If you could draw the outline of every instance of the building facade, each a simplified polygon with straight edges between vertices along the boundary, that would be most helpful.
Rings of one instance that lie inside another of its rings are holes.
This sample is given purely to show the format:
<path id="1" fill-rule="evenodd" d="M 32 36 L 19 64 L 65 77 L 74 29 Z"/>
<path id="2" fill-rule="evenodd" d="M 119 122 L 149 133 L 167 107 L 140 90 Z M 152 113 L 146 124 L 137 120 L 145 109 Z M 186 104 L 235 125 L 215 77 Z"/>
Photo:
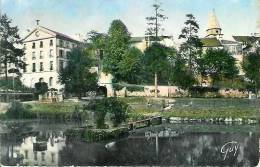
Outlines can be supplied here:
<path id="1" fill-rule="evenodd" d="M 79 42 L 66 35 L 49 29 L 41 26 L 37 26 L 34 30 L 29 33 L 23 40 L 23 46 L 25 50 L 25 54 L 23 58 L 24 61 L 27 65 L 22 74 L 22 78 L 21 79 L 24 85 L 31 88 L 34 88 L 35 83 L 40 82 L 47 82 L 49 89 L 52 88 L 56 89 L 61 92 L 64 87 L 59 81 L 58 76 L 59 78 L 59 72 L 66 66 L 67 62 L 67 56 L 71 50 L 79 45 Z"/>

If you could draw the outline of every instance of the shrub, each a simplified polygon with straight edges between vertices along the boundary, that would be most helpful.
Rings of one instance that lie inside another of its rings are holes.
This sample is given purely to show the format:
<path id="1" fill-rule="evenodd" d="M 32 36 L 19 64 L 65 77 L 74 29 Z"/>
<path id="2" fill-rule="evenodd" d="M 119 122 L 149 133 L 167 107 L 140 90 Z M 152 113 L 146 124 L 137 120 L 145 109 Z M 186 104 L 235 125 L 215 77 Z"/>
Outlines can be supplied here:
<path id="1" fill-rule="evenodd" d="M 129 85 L 129 86 L 126 87 L 126 88 L 129 92 L 140 91 L 144 91 L 144 87 L 142 86 Z"/>
<path id="2" fill-rule="evenodd" d="M 218 94 L 219 88 L 217 87 L 205 87 L 195 86 L 190 88 L 189 87 L 189 92 L 190 92 L 192 97 L 217 97 L 220 95 Z"/>
<path id="3" fill-rule="evenodd" d="M 37 116 L 31 112 L 26 108 L 24 107 L 22 103 L 15 101 L 11 103 L 11 106 L 6 113 L 7 118 L 18 119 L 23 119 L 34 118 Z"/>
<path id="4" fill-rule="evenodd" d="M 48 84 L 45 82 L 37 82 L 39 83 L 35 83 L 35 91 L 37 92 L 34 92 L 38 95 L 42 95 L 45 94 L 48 90 Z"/>
<path id="5" fill-rule="evenodd" d="M 97 128 L 104 128 L 105 126 L 105 117 L 107 113 L 110 113 L 111 115 L 111 119 L 113 122 L 114 126 L 117 126 L 127 119 L 127 112 L 128 106 L 126 102 L 120 101 L 116 98 L 110 97 L 111 98 L 106 98 L 99 100 L 95 100 L 91 102 L 90 103 L 86 108 L 87 109 L 89 109 L 95 111 L 96 115 L 96 120 Z"/>

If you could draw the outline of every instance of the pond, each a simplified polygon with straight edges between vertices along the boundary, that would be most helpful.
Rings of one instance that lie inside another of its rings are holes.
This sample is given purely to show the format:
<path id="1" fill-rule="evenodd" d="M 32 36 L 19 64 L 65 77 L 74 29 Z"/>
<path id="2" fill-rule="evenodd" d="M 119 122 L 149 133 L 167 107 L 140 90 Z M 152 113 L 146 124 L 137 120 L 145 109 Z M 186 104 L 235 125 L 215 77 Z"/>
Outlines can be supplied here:
<path id="1" fill-rule="evenodd" d="M 260 125 L 217 125 L 195 124 L 165 124 L 160 126 L 136 130 L 127 137 L 114 141 L 110 141 L 94 143 L 87 143 L 79 139 L 69 140 L 64 133 L 67 129 L 79 126 L 75 124 L 56 124 L 33 121 L 29 122 L 15 123 L 6 122 L 0 124 L 0 164 L 5 165 L 34 165 L 36 166 L 45 165 L 49 166 L 76 165 L 163 165 L 206 166 L 220 166 L 224 165 L 233 166 L 257 166 L 259 159 L 259 133 Z"/>

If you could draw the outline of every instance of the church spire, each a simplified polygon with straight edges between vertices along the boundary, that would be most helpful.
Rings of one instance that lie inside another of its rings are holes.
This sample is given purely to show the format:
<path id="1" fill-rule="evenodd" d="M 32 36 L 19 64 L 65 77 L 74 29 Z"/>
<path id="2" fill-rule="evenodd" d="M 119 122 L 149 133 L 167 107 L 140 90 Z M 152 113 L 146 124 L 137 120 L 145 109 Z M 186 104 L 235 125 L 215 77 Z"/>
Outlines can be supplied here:
<path id="1" fill-rule="evenodd" d="M 208 25 L 206 32 L 206 37 L 210 38 L 214 37 L 221 38 L 223 34 L 221 34 L 222 29 L 221 28 L 219 23 L 214 9 L 213 9 L 211 13 L 209 14 Z"/>

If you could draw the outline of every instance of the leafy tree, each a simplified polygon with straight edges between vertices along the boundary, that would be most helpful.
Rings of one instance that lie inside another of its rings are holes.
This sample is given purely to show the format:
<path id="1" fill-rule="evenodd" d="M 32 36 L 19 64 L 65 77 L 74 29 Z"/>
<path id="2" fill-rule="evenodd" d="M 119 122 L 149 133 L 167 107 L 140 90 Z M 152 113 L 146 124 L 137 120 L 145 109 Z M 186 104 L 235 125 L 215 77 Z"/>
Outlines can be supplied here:
<path id="1" fill-rule="evenodd" d="M 96 90 L 97 86 L 97 75 L 96 73 L 92 73 L 91 74 L 90 69 L 92 65 L 92 60 L 90 57 L 89 52 L 81 48 L 74 48 L 68 56 L 68 63 L 66 67 L 60 73 L 60 74 L 59 78 L 62 84 L 65 84 L 65 91 L 69 93 L 75 94 L 77 97 L 81 98 L 83 94 L 87 92 L 87 91 L 91 91 Z"/>
<path id="2" fill-rule="evenodd" d="M 106 44 L 107 38 L 107 34 L 100 33 L 96 31 L 93 30 L 91 31 L 86 35 L 88 35 L 88 39 L 87 40 L 89 43 L 90 45 L 91 43 L 90 47 L 96 49 L 96 50 L 103 49 L 104 51 Z"/>
<path id="3" fill-rule="evenodd" d="M 17 69 L 24 69 L 26 65 L 22 60 L 22 56 L 24 55 L 24 50 L 16 47 L 15 46 L 22 44 L 22 41 L 18 33 L 19 30 L 18 30 L 17 26 L 13 27 L 10 25 L 12 21 L 12 20 L 8 18 L 6 14 L 1 14 L 0 17 L 0 24 L 1 22 L 0 29 L 0 35 L 1 39 L 0 46 L 0 64 L 3 64 L 5 76 L 6 84 L 8 80 L 8 65 L 11 64 L 15 65 Z"/>
<path id="4" fill-rule="evenodd" d="M 8 76 L 7 79 L 7 83 L 5 78 L 0 78 L 0 88 L 5 89 L 13 89 L 14 86 L 14 90 L 29 90 L 29 88 L 28 88 L 24 85 L 23 84 L 20 79 L 19 77 L 15 77 L 13 80 L 13 78 Z M 14 85 L 10 83 L 12 83 L 13 81 Z"/>
<path id="5" fill-rule="evenodd" d="M 203 76 L 210 76 L 212 80 L 212 83 L 214 86 L 215 82 L 215 81 L 219 81 L 225 79 L 223 78 L 229 79 L 233 79 L 237 76 L 238 72 L 238 69 L 236 65 L 236 61 L 235 59 L 227 50 L 223 49 L 207 49 L 205 53 L 205 55 L 204 53 L 199 61 L 200 66 L 199 70 Z"/>
<path id="6" fill-rule="evenodd" d="M 122 59 L 119 63 L 118 65 L 119 71 L 120 77 L 121 75 L 121 80 L 122 80 L 128 83 L 133 84 L 140 83 L 142 79 L 142 74 L 143 70 L 141 60 L 142 56 L 142 52 L 138 49 L 134 47 L 130 48 L 123 54 Z"/>
<path id="7" fill-rule="evenodd" d="M 163 45 L 159 43 L 153 43 L 152 45 L 147 48 L 146 49 L 144 52 L 143 61 L 145 72 L 148 76 L 152 74 L 154 74 L 155 78 L 155 90 L 158 90 L 157 89 L 157 76 L 165 76 L 165 74 L 169 72 L 170 62 L 169 60 L 170 58 L 174 53 L 172 49 Z M 159 96 L 158 95 L 158 92 L 156 91 L 155 92 L 155 97 Z M 160 80 L 162 79 L 164 78 L 160 78 Z"/>
<path id="8" fill-rule="evenodd" d="M 186 41 L 180 45 L 180 53 L 187 63 L 188 64 L 189 72 L 194 74 L 196 66 L 197 59 L 198 59 L 202 52 L 202 49 L 201 49 L 203 45 L 199 38 L 197 34 L 199 29 L 199 26 L 195 18 L 192 14 L 187 14 L 186 17 L 187 17 L 187 21 L 184 23 L 185 25 L 181 32 L 181 35 L 179 35 L 179 39 L 183 39 Z"/>
<path id="9" fill-rule="evenodd" d="M 128 104 L 113 97 L 109 97 L 111 98 L 103 98 L 105 99 L 91 101 L 89 105 L 88 105 L 86 109 L 89 109 L 95 111 L 96 115 L 96 120 L 97 128 L 104 128 L 105 126 L 105 117 L 107 113 L 109 113 L 111 114 L 111 118 L 113 122 L 114 126 L 117 126 L 123 122 L 126 121 L 127 116 Z"/>
<path id="10" fill-rule="evenodd" d="M 245 75 L 251 82 L 251 83 L 254 87 L 256 94 L 257 95 L 259 91 L 260 85 L 260 49 L 259 47 L 253 52 L 246 53 L 248 54 L 244 56 L 242 64 L 242 67 L 245 73 Z"/>
<path id="11" fill-rule="evenodd" d="M 108 32 L 108 39 L 106 48 L 105 53 L 106 51 L 103 61 L 103 68 L 104 72 L 112 74 L 117 80 L 121 80 L 120 70 L 119 69 L 119 65 L 123 58 L 123 56 L 127 51 L 129 47 L 130 33 L 129 33 L 127 28 L 121 20 L 114 20 L 111 24 L 111 25 Z"/>
<path id="12" fill-rule="evenodd" d="M 149 37 L 149 41 L 153 41 L 158 42 L 164 37 L 159 36 L 159 31 L 163 29 L 162 26 L 162 22 L 166 20 L 167 18 L 163 13 L 162 15 L 163 9 L 161 8 L 161 4 L 157 3 L 155 3 L 152 5 L 154 9 L 154 15 L 150 16 L 151 17 L 146 17 L 147 22 L 148 26 L 146 33 L 147 34 L 145 35 Z M 161 65 L 159 65 L 153 69 L 158 69 L 156 70 L 151 70 L 154 71 L 154 76 L 155 90 L 155 97 L 159 96 L 158 95 L 157 89 L 158 85 L 158 72 L 162 70 L 160 70 L 157 68 Z M 150 60 L 148 63 L 148 65 L 150 61 L 151 62 Z M 145 60 L 148 61 L 148 59 Z M 163 62 L 162 60 L 161 64 Z M 155 44 L 154 46 L 156 47 Z M 163 48 L 165 47 L 160 47 Z M 154 64 L 153 62 L 152 64 Z"/>
<path id="13" fill-rule="evenodd" d="M 170 79 L 170 83 L 174 85 L 182 87 L 184 89 L 186 89 L 192 87 L 196 82 L 196 80 L 192 74 L 190 73 L 185 61 L 182 57 L 178 55 L 174 62 L 171 66 L 170 75 L 169 73 Z"/>
<path id="14" fill-rule="evenodd" d="M 48 84 L 45 82 L 39 82 L 35 83 L 35 93 L 38 95 L 43 95 L 48 92 Z"/>
<path id="15" fill-rule="evenodd" d="M 92 55 L 98 56 L 93 58 L 95 59 L 95 58 L 100 62 L 103 58 L 104 51 L 106 47 L 107 38 L 107 34 L 100 33 L 93 30 L 91 31 L 86 35 L 88 36 L 87 41 L 87 49 L 91 52 L 91 56 Z"/>

